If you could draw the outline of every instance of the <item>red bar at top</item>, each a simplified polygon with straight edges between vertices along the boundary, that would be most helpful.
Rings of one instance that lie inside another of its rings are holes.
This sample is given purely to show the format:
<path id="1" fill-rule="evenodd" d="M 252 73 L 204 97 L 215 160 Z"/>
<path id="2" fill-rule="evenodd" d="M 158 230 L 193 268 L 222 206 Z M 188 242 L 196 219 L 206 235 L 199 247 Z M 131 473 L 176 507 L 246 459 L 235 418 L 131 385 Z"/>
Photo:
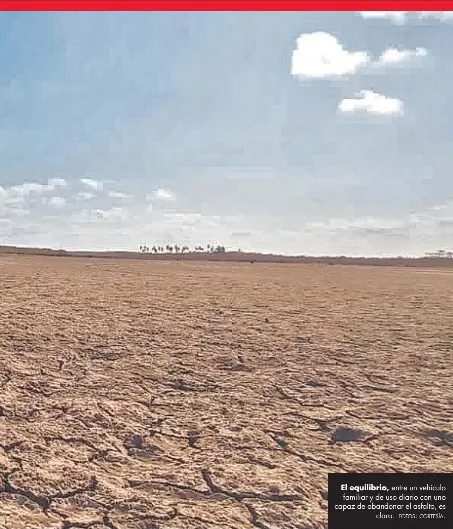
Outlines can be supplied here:
<path id="1" fill-rule="evenodd" d="M 453 10 L 453 1 L 379 0 L 326 0 L 322 1 L 296 0 L 153 0 L 23 0 L 0 0 L 0 10 L 9 11 L 146 11 L 302 11 L 356 11 L 360 10 L 389 11 L 403 10 L 408 11 L 416 11 Z"/>

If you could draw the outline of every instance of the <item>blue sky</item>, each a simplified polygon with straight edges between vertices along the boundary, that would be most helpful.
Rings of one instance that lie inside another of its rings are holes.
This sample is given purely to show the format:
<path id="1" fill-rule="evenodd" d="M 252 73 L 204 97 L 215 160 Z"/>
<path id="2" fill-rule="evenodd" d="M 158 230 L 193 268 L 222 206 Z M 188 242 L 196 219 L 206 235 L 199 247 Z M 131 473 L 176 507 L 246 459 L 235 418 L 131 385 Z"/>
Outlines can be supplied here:
<path id="1" fill-rule="evenodd" d="M 74 249 L 135 249 L 141 244 L 223 244 L 229 248 L 293 254 L 416 255 L 453 245 L 453 180 L 451 176 L 453 135 L 453 104 L 449 93 L 453 82 L 453 19 L 450 12 L 244 13 L 227 13 L 2 13 L 0 19 L 0 239 L 5 244 Z"/>

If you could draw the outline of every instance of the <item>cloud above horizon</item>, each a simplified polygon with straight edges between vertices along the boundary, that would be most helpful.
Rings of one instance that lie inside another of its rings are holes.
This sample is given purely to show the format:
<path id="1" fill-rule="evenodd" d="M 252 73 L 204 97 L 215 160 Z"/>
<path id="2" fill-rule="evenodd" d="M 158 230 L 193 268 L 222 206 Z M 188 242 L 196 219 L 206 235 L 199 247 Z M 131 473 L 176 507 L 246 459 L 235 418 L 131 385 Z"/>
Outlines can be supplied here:
<path id="1" fill-rule="evenodd" d="M 292 58 L 291 74 L 294 76 L 318 79 L 342 76 L 355 73 L 369 63 L 370 58 L 367 52 L 361 51 L 349 51 L 345 50 L 336 37 L 326 32 L 316 32 L 309 34 L 302 34 L 297 39 L 297 48 L 293 51 Z"/>
<path id="2" fill-rule="evenodd" d="M 353 97 L 355 98 L 346 98 L 341 101 L 338 106 L 338 111 L 341 113 L 368 114 L 386 116 L 391 116 L 402 115 L 404 110 L 404 104 L 402 100 L 386 96 L 382 94 L 376 93 L 371 90 L 362 90 Z"/>
<path id="3" fill-rule="evenodd" d="M 21 201 L 9 201 L 7 197 L 17 192 L 11 188 L 3 188 L 0 197 L 0 235 L 7 244 L 16 244 L 19 238 L 22 245 L 76 250 L 97 250 L 120 249 L 134 251 L 143 243 L 154 245 L 177 244 L 191 247 L 209 244 L 222 244 L 231 250 L 256 251 L 259 240 L 259 251 L 305 255 L 338 255 L 373 256 L 378 249 L 379 255 L 397 255 L 414 256 L 446 246 L 453 233 L 453 200 L 399 217 L 360 216 L 334 217 L 324 221 L 299 220 L 291 226 L 262 215 L 245 217 L 240 215 L 212 215 L 189 211 L 183 212 L 166 210 L 165 205 L 148 210 L 146 197 L 134 196 L 117 190 L 133 199 L 129 204 L 121 206 L 115 205 L 115 197 L 109 192 L 89 206 L 78 201 L 73 189 L 78 187 L 78 181 L 72 181 L 64 188 L 65 196 L 53 195 L 49 191 L 39 196 L 43 199 L 36 203 L 33 193 L 21 195 Z M 35 183 L 33 188 L 42 190 L 45 184 Z M 436 244 L 428 243 L 434 239 Z"/>
<path id="4" fill-rule="evenodd" d="M 95 191 L 102 191 L 104 187 L 104 183 L 103 182 L 92 179 L 86 178 L 81 178 L 80 181 L 83 185 Z"/>
<path id="5" fill-rule="evenodd" d="M 375 65 L 379 67 L 392 66 L 405 66 L 413 64 L 417 59 L 423 58 L 428 56 L 428 49 L 421 47 L 413 50 L 407 49 L 389 48 L 384 51 L 379 57 Z"/>
<path id="6" fill-rule="evenodd" d="M 428 50 L 422 46 L 414 49 L 405 49 L 390 47 L 386 49 L 374 61 L 369 51 L 347 51 L 334 35 L 323 32 L 317 32 L 309 34 L 301 34 L 297 40 L 297 49 L 292 52 L 291 74 L 301 79 L 331 79 L 361 73 L 369 73 L 377 69 L 383 70 L 394 67 L 405 68 L 416 65 L 419 60 L 428 56 Z M 344 98 L 338 103 L 337 110 L 341 114 L 349 114 L 391 116 L 402 115 L 404 111 L 404 102 L 400 99 L 377 93 L 370 89 L 364 88 L 355 94 L 354 98 Z"/>
<path id="7" fill-rule="evenodd" d="M 347 51 L 334 35 L 324 32 L 316 32 L 309 34 L 302 34 L 296 39 L 297 46 L 292 54 L 291 73 L 294 77 L 312 79 L 328 79 L 369 72 L 370 68 L 379 68 L 391 66 L 398 66 L 403 67 L 413 65 L 417 59 L 425 58 L 429 54 L 427 49 L 423 47 L 418 47 L 414 49 L 403 49 L 392 47 L 385 49 L 375 61 L 369 51 Z"/>
<path id="8" fill-rule="evenodd" d="M 311 12 L 277 13 L 255 12 L 46 13 L 0 14 L 0 49 L 7 50 L 0 74 L 0 149 L 2 160 L 0 175 L 0 243 L 73 249 L 137 249 L 141 244 L 222 245 L 231 248 L 288 253 L 358 254 L 424 253 L 447 245 L 451 234 L 453 184 L 450 178 L 453 107 L 449 93 L 453 75 L 451 12 Z"/>
<path id="9" fill-rule="evenodd" d="M 453 11 L 360 11 L 359 13 L 362 18 L 367 19 L 387 19 L 397 24 L 403 24 L 411 18 L 421 20 L 428 19 L 437 20 L 443 22 L 453 19 Z"/>
<path id="10" fill-rule="evenodd" d="M 148 200 L 169 201 L 175 201 L 177 198 L 175 194 L 171 191 L 166 189 L 160 188 L 159 188 L 151 194 L 147 195 Z"/>

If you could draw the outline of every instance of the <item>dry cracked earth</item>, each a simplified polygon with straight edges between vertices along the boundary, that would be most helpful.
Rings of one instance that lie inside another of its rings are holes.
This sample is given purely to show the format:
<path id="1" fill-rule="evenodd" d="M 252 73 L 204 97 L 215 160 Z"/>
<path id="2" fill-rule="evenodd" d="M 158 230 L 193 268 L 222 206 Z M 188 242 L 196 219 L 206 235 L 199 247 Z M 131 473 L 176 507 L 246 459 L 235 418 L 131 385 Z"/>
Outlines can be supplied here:
<path id="1" fill-rule="evenodd" d="M 451 383 L 453 330 L 453 272 L 416 269 L 317 265 L 158 262 L 44 257 L 4 256 L 0 260 L 0 527 L 8 529 L 318 529 L 327 527 L 327 475 L 332 472 L 453 472 L 453 387 Z"/>

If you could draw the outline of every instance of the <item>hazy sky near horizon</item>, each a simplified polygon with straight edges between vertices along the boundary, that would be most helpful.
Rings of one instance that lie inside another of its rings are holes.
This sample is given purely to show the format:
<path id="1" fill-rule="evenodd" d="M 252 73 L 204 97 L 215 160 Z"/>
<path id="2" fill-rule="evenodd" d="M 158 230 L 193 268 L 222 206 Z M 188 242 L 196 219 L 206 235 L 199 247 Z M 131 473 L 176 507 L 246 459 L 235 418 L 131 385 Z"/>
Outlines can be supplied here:
<path id="1" fill-rule="evenodd" d="M 292 254 L 415 255 L 453 246 L 453 98 L 453 20 L 451 12 L 238 13 L 105 13 L 1 13 L 0 23 L 0 243 L 70 249 L 136 249 L 141 244 L 224 244 L 227 248 Z"/>

